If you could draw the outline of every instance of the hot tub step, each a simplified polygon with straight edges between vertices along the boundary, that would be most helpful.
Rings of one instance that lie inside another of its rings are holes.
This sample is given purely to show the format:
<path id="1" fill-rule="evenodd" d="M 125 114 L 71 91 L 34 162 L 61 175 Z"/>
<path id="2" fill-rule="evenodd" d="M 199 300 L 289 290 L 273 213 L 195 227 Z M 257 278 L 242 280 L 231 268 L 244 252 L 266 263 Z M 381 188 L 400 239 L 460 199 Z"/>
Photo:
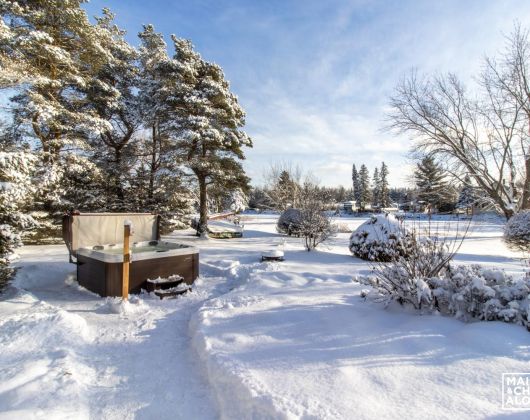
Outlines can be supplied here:
<path id="1" fill-rule="evenodd" d="M 174 275 L 167 278 L 148 279 L 146 282 L 146 292 L 152 292 L 161 290 L 165 290 L 177 287 L 178 286 L 183 283 L 184 279 L 182 276 Z"/>
<path id="2" fill-rule="evenodd" d="M 158 290 L 153 293 L 162 299 L 168 297 L 173 297 L 184 294 L 191 291 L 193 289 L 190 287 L 185 288 L 179 287 L 173 287 L 175 288 L 171 288 L 162 290 Z"/>

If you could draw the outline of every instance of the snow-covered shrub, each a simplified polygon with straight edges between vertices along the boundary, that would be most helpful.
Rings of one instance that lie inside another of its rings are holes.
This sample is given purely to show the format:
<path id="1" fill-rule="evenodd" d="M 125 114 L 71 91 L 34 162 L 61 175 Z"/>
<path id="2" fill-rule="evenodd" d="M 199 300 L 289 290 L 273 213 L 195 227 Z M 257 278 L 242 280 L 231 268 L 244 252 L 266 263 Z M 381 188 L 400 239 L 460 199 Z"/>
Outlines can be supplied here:
<path id="1" fill-rule="evenodd" d="M 406 252 L 407 244 L 410 238 L 409 232 L 403 227 L 401 222 L 392 214 L 379 214 L 377 215 L 372 215 L 370 219 L 358 227 L 351 235 L 349 248 L 353 255 L 365 260 L 376 261 L 389 261 L 397 255 L 401 255 Z"/>
<path id="2" fill-rule="evenodd" d="M 427 283 L 428 279 L 444 271 L 447 267 L 452 256 L 445 241 L 431 238 L 421 238 L 410 234 L 407 243 L 406 252 L 391 255 L 391 262 L 387 264 L 381 263 L 373 267 L 375 278 L 373 285 L 387 301 L 395 300 L 402 304 L 410 304 L 417 309 L 428 308 L 432 301 L 432 295 Z"/>
<path id="3" fill-rule="evenodd" d="M 403 267 L 395 266 L 390 266 L 378 272 L 375 276 L 363 277 L 357 278 L 361 283 L 372 286 L 375 290 L 370 295 L 377 301 L 387 304 L 394 300 L 403 305 L 408 304 L 412 305 L 416 309 L 430 309 L 432 301 L 432 293 L 427 282 L 422 277 L 410 277 Z"/>
<path id="4" fill-rule="evenodd" d="M 511 217 L 506 224 L 504 231 L 504 239 L 507 244 L 513 248 L 515 248 L 524 252 L 530 252 L 530 210 L 523 210 Z"/>
<path id="5" fill-rule="evenodd" d="M 299 235 L 298 231 L 299 231 L 301 219 L 301 210 L 293 208 L 289 208 L 282 213 L 279 218 L 277 224 L 277 228 L 278 232 L 290 235 Z"/>
<path id="6" fill-rule="evenodd" d="M 391 249 L 385 253 L 387 260 L 374 263 L 373 270 L 375 277 L 371 283 L 378 291 L 383 299 L 387 301 L 395 300 L 402 304 L 409 304 L 418 309 L 430 308 L 433 298 L 429 284 L 429 279 L 440 276 L 444 276 L 454 255 L 458 250 L 467 231 L 467 227 L 463 229 L 458 226 L 456 230 L 461 236 L 454 239 L 440 234 L 438 229 L 433 233 L 430 224 L 426 231 L 422 232 L 415 228 L 411 228 L 406 231 L 402 228 L 402 232 L 399 241 L 393 241 Z"/>
<path id="7" fill-rule="evenodd" d="M 314 249 L 320 244 L 332 236 L 336 233 L 336 228 L 332 223 L 330 218 L 322 210 L 322 203 L 318 201 L 310 203 L 306 203 L 300 211 L 299 225 L 296 231 L 297 234 L 303 238 L 305 247 L 308 252 Z"/>
<path id="8" fill-rule="evenodd" d="M 436 310 L 445 315 L 453 316 L 464 321 L 479 320 L 512 322 L 524 326 L 530 331 L 530 278 L 526 277 L 514 279 L 501 270 L 486 268 L 479 265 L 448 267 L 435 276 L 431 277 L 410 277 L 401 267 L 389 266 L 386 277 L 377 276 L 357 278 L 357 280 L 374 288 L 372 291 L 363 290 L 360 296 L 387 303 L 394 299 L 403 304 L 409 304 L 416 309 L 429 310 Z"/>
<path id="9" fill-rule="evenodd" d="M 28 151 L 13 152 L 9 151 L 0 151 L 0 286 L 7 282 L 13 272 L 8 266 L 15 249 L 21 245 L 20 232 L 32 227 L 35 223 L 32 218 L 24 213 L 27 206 L 31 201 L 36 190 L 39 186 L 34 179 L 35 168 L 37 159 L 34 154 Z"/>
<path id="10" fill-rule="evenodd" d="M 444 314 L 453 315 L 465 321 L 473 319 L 486 320 L 501 320 L 507 322 L 513 322 L 530 328 L 529 320 L 530 300 L 530 279 L 527 277 L 515 280 L 502 270 L 485 268 L 479 265 L 471 265 L 448 269 L 444 276 L 428 279 L 429 286 L 432 290 L 434 307 Z"/>

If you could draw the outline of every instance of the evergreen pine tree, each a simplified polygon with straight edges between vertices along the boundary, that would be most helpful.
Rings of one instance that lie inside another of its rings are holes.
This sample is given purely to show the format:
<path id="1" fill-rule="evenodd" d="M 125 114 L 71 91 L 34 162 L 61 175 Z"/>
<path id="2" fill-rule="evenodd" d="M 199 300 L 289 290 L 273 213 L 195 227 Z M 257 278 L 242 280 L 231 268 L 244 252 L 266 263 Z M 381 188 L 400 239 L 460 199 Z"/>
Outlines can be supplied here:
<path id="1" fill-rule="evenodd" d="M 171 137 L 175 139 L 175 149 L 180 161 L 195 175 L 199 189 L 199 208 L 200 216 L 198 232 L 202 236 L 207 236 L 207 194 L 208 186 L 214 184 L 221 185 L 228 189 L 242 188 L 247 189 L 249 180 L 244 173 L 240 160 L 244 159 L 243 146 L 252 147 L 252 142 L 243 130 L 245 114 L 236 97 L 230 90 L 229 84 L 225 79 L 222 69 L 217 65 L 203 60 L 199 54 L 194 51 L 190 41 L 172 36 L 175 54 L 171 63 L 175 77 L 172 87 L 170 102 L 173 107 L 169 127 Z"/>
<path id="2" fill-rule="evenodd" d="M 467 174 L 464 180 L 463 187 L 460 192 L 456 206 L 456 208 L 465 209 L 467 214 L 471 211 L 473 206 L 479 202 L 480 198 L 476 188 L 472 185 L 471 178 Z"/>
<path id="3" fill-rule="evenodd" d="M 92 24 L 81 6 L 86 1 L 78 0 L 66 2 L 58 0 L 38 1 L 17 0 L 0 3 L 0 13 L 2 20 L 0 42 L 0 62 L 8 71 L 1 71 L 0 87 L 12 89 L 15 93 L 11 100 L 13 121 L 20 134 L 37 147 L 37 159 L 35 175 L 40 182 L 33 200 L 33 210 L 44 210 L 49 216 L 40 220 L 42 235 L 58 232 L 58 219 L 55 215 L 69 207 L 75 206 L 83 210 L 92 210 L 101 203 L 103 183 L 95 165 L 91 164 L 90 147 L 87 139 L 109 129 L 109 121 L 97 113 L 89 96 L 94 91 L 107 92 L 101 102 L 112 108 L 119 97 L 119 93 L 111 83 L 99 77 L 101 69 L 115 65 L 115 58 L 108 48 L 113 44 L 113 30 L 110 25 Z M 101 19 L 110 19 L 108 14 Z"/>
<path id="4" fill-rule="evenodd" d="M 348 194 L 344 186 L 340 185 L 336 190 L 335 201 L 340 202 L 347 200 L 347 196 Z"/>
<path id="5" fill-rule="evenodd" d="M 359 174 L 356 168 L 355 164 L 353 164 L 352 172 L 353 190 L 353 198 L 356 203 L 357 207 L 361 207 L 362 194 L 360 181 Z"/>
<path id="6" fill-rule="evenodd" d="M 110 92 L 114 92 L 113 87 L 96 78 L 97 71 L 113 58 L 105 51 L 111 35 L 106 28 L 91 24 L 86 13 L 81 7 L 83 0 L 62 1 L 54 0 L 40 2 L 24 0 L 0 2 L 0 12 L 3 21 L 0 48 L 1 63 L 11 69 L 19 67 L 19 72 L 2 73 L 2 85 L 15 89 L 17 93 L 12 99 L 17 123 L 24 125 L 39 143 L 47 160 L 56 160 L 62 148 L 67 144 L 84 146 L 83 137 L 79 134 L 84 131 L 99 132 L 108 128 L 108 122 L 97 115 L 88 105 L 86 93 L 97 85 L 101 85 Z M 110 94 L 109 101 L 115 100 L 116 96 Z"/>
<path id="7" fill-rule="evenodd" d="M 360 194 L 359 192 L 360 199 L 360 203 L 359 207 L 362 209 L 365 209 L 366 205 L 371 202 L 371 198 L 370 181 L 369 172 L 366 166 L 363 163 L 359 172 L 359 186 Z"/>
<path id="8" fill-rule="evenodd" d="M 132 168 L 136 161 L 138 151 L 134 136 L 141 130 L 140 106 L 137 93 L 139 82 L 138 78 L 139 69 L 137 64 L 138 52 L 124 40 L 125 31 L 120 30 L 114 23 L 114 15 L 107 9 L 103 9 L 103 17 L 97 19 L 97 25 L 110 33 L 109 44 L 105 46 L 108 52 L 112 54 L 113 60 L 98 68 L 97 78 L 104 84 L 96 84 L 88 93 L 88 100 L 99 117 L 109 122 L 110 126 L 96 135 L 90 137 L 94 152 L 94 158 L 102 172 L 105 179 L 104 183 L 105 209 L 112 211 L 126 211 L 129 206 L 130 191 L 126 194 L 128 179 L 131 175 Z M 109 85 L 113 87 L 112 92 L 105 88 Z"/>
<path id="9" fill-rule="evenodd" d="M 391 205 L 389 185 L 388 179 L 389 171 L 387 165 L 383 161 L 380 172 L 380 206 L 383 208 L 387 208 Z"/>
<path id="10" fill-rule="evenodd" d="M 374 170 L 372 182 L 372 206 L 375 207 L 379 207 L 380 205 L 381 180 L 379 175 L 379 171 L 377 167 Z"/>
<path id="11" fill-rule="evenodd" d="M 167 55 L 167 46 L 160 33 L 156 33 L 152 25 L 146 25 L 139 35 L 141 41 L 140 54 L 140 62 L 139 103 L 144 127 L 149 133 L 148 144 L 144 144 L 144 154 L 148 156 L 146 164 L 150 168 L 148 172 L 147 197 L 151 203 L 154 197 L 156 173 L 162 166 L 161 159 L 172 159 L 176 163 L 176 157 L 170 158 L 168 153 L 170 148 L 168 126 L 172 117 L 170 99 L 174 93 L 180 88 L 175 71 L 176 64 Z"/>
<path id="12" fill-rule="evenodd" d="M 418 199 L 426 202 L 433 207 L 438 208 L 443 204 L 451 200 L 451 190 L 446 180 L 446 174 L 440 165 L 438 165 L 432 157 L 428 156 L 422 159 L 417 165 L 414 175 L 416 185 L 418 192 Z"/>

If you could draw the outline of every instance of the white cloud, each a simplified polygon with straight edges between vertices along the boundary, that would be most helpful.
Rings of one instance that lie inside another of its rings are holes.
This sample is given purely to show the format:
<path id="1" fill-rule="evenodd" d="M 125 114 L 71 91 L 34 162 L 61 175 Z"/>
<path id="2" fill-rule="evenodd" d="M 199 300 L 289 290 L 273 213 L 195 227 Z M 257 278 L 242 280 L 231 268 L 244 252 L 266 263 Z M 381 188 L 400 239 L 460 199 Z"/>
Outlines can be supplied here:
<path id="1" fill-rule="evenodd" d="M 264 168 L 273 160 L 291 160 L 311 170 L 326 184 L 350 185 L 350 164 L 364 162 L 372 169 L 383 160 L 390 165 L 392 185 L 404 185 L 411 168 L 406 153 L 411 144 L 406 137 L 396 137 L 380 131 L 388 99 L 399 79 L 413 67 L 424 73 L 453 71 L 467 82 L 479 71 L 484 54 L 493 55 L 503 48 L 503 35 L 511 31 L 515 18 L 523 23 L 530 22 L 530 2 L 517 0 L 452 0 L 436 1 L 414 0 L 387 1 L 383 0 L 311 0 L 295 2 L 276 0 L 257 2 L 241 0 L 203 0 L 195 2 L 166 1 L 161 7 L 146 7 L 144 2 L 122 2 L 115 0 L 93 0 L 85 6 L 95 14 L 105 5 L 117 12 L 118 22 L 134 35 L 145 22 L 153 22 L 158 30 L 168 35 L 173 32 L 192 40 L 203 57 L 220 64 L 247 112 L 247 130 L 254 140 L 255 147 L 247 152 L 246 168 L 256 184 L 260 182 Z"/>

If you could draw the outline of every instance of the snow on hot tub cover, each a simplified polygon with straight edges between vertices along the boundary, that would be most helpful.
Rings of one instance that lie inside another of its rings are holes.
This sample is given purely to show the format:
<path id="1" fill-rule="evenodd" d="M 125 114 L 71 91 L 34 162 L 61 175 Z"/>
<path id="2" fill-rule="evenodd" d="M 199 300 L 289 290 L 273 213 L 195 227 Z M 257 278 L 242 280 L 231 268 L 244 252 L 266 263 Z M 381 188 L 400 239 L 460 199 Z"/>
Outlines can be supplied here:
<path id="1" fill-rule="evenodd" d="M 135 261 L 184 255 L 195 254 L 199 252 L 195 246 L 169 242 L 153 241 L 141 242 L 133 244 L 130 249 L 131 253 L 131 261 Z M 84 256 L 108 263 L 118 263 L 123 262 L 123 244 L 113 244 L 111 245 L 97 246 L 82 248 L 78 249 L 78 255 Z"/>

